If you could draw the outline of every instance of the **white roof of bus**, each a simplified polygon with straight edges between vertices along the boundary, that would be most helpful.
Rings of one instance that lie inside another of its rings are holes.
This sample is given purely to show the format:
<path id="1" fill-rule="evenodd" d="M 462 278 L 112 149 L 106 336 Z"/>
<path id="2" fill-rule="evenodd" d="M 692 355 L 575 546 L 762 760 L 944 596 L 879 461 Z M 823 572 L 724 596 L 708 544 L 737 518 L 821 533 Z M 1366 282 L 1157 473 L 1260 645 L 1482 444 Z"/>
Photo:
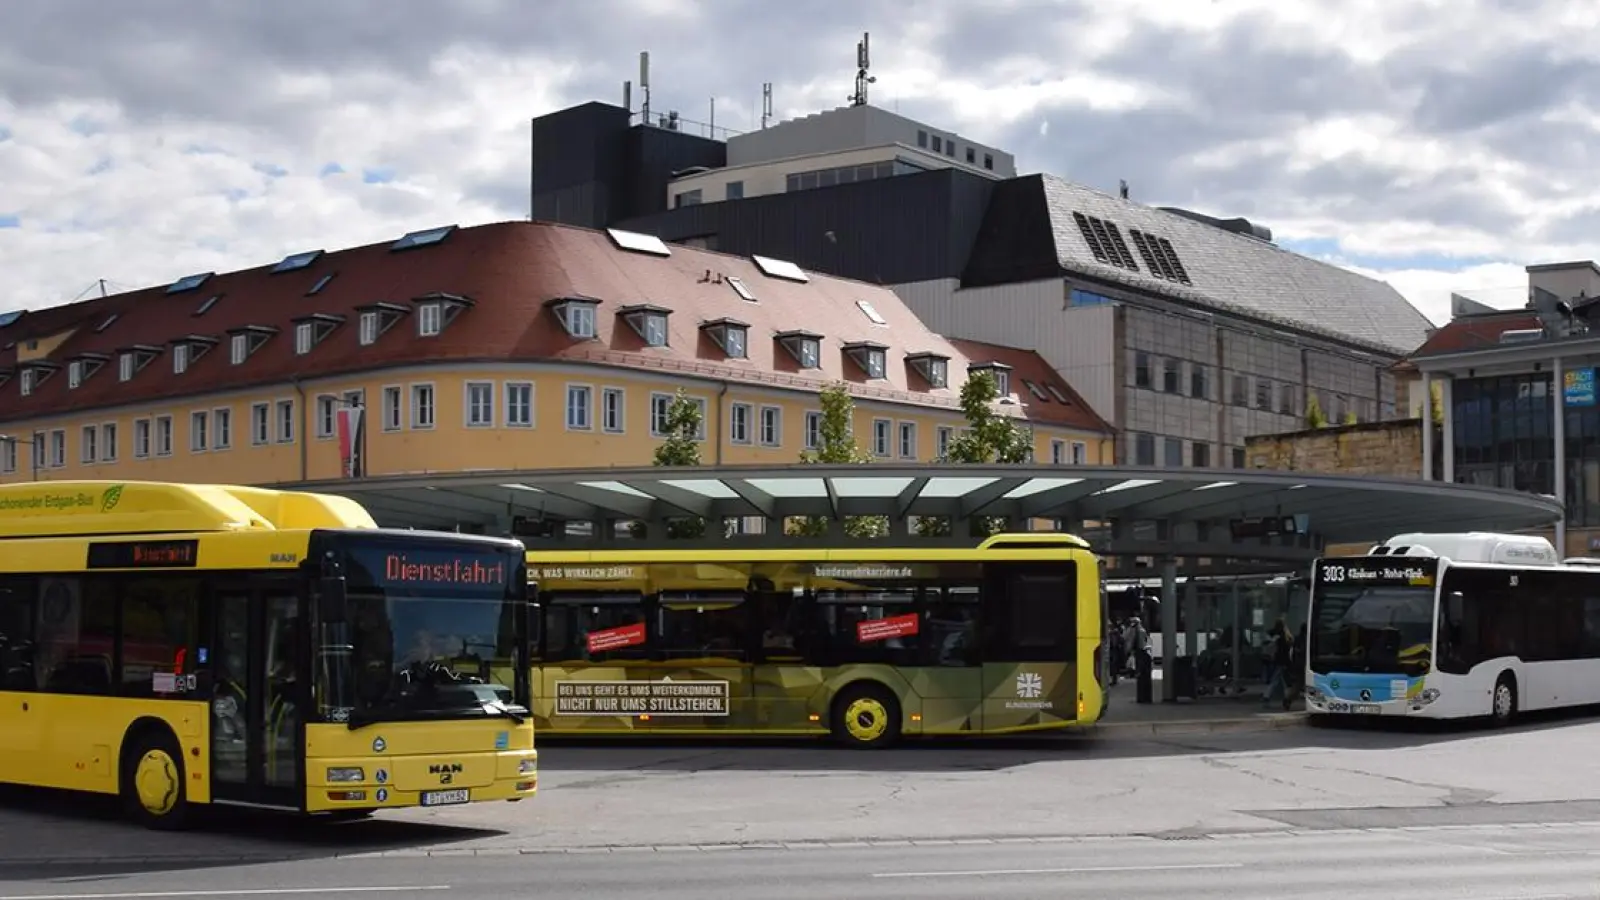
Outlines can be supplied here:
<path id="1" fill-rule="evenodd" d="M 1562 562 L 1552 543 L 1541 536 L 1479 532 L 1462 533 L 1410 533 L 1393 536 L 1371 550 L 1369 555 L 1399 555 L 1440 557 L 1455 562 L 1518 565 L 1558 565 Z"/>

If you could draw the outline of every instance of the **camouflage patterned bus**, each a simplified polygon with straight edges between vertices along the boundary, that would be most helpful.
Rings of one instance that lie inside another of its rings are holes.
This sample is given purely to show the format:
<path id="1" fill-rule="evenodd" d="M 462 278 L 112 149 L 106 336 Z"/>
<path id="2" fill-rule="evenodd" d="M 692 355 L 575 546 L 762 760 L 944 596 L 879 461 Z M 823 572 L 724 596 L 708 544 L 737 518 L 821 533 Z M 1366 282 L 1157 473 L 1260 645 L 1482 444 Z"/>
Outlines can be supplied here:
<path id="1" fill-rule="evenodd" d="M 1104 591 L 1100 562 L 1083 539 L 1061 533 L 998 534 L 971 548 L 529 551 L 529 578 L 537 582 L 539 632 L 534 647 L 535 726 L 547 735 L 624 736 L 714 735 L 829 736 L 854 747 L 884 747 L 904 736 L 1016 734 L 1091 725 L 1104 713 Z"/>

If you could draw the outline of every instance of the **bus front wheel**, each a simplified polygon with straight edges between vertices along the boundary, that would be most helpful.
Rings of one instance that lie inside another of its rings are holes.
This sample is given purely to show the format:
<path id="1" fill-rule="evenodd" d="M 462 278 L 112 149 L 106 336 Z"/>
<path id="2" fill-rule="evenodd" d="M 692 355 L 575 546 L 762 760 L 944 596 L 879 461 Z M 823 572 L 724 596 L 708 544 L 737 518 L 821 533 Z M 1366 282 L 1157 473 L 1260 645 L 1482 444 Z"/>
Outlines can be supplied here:
<path id="1" fill-rule="evenodd" d="M 136 737 L 124 755 L 121 788 L 124 802 L 131 814 L 145 826 L 160 830 L 176 830 L 187 824 L 190 808 L 186 795 L 186 776 L 182 753 L 175 739 L 163 731 L 152 729 Z"/>
<path id="2" fill-rule="evenodd" d="M 900 736 L 902 724 L 900 706 L 893 693 L 881 685 L 869 682 L 860 682 L 843 689 L 834 701 L 830 724 L 835 739 L 848 746 L 865 749 L 873 749 L 886 747 L 896 742 Z"/>
<path id="3" fill-rule="evenodd" d="M 1511 724 L 1517 714 L 1518 702 L 1516 683 L 1513 675 L 1508 672 L 1502 674 L 1497 681 L 1492 696 L 1492 721 L 1497 726 L 1505 726 Z"/>

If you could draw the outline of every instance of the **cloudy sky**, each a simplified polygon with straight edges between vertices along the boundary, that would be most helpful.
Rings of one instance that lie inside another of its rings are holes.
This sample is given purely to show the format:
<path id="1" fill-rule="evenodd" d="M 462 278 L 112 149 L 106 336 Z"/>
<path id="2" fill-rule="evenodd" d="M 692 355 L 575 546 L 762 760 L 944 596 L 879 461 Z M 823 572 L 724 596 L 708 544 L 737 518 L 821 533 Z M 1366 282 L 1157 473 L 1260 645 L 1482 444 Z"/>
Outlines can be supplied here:
<path id="1" fill-rule="evenodd" d="M 527 216 L 528 117 L 590 99 L 620 102 L 622 80 L 636 77 L 638 51 L 651 50 L 655 108 L 704 121 L 715 96 L 717 125 L 747 130 L 759 112 L 760 84 L 772 81 L 780 118 L 839 106 L 852 88 L 856 39 L 872 31 L 875 103 L 1012 150 L 1024 171 L 1046 171 L 1111 191 L 1123 177 L 1137 200 L 1247 217 L 1270 226 L 1283 244 L 1387 279 L 1438 321 L 1453 289 L 1505 307 L 1523 302 L 1525 263 L 1594 257 L 1600 202 L 1594 180 L 1600 145 L 1600 2 L 1580 0 L 891 0 L 699 0 L 14 0 L 0 4 L 0 257 L 7 308 L 52 306 L 99 289 L 125 290 L 199 271 L 250 267 L 302 249 L 363 244 L 440 223 L 472 223 Z"/>

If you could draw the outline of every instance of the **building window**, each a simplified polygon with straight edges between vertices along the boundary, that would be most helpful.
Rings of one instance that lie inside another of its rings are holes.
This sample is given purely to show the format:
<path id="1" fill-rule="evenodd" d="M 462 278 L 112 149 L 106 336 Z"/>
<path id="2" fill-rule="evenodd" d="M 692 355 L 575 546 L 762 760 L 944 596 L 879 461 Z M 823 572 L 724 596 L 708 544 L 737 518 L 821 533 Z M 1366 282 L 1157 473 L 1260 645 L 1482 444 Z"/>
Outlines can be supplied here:
<path id="1" fill-rule="evenodd" d="M 899 455 L 901 459 L 913 460 L 917 458 L 917 426 L 915 422 L 900 422 L 899 427 Z"/>
<path id="2" fill-rule="evenodd" d="M 595 302 L 586 300 L 570 299 L 561 301 L 553 306 L 553 310 L 564 328 L 571 337 L 578 339 L 591 339 L 596 337 L 596 319 Z"/>
<path id="3" fill-rule="evenodd" d="M 94 464 L 97 460 L 97 449 L 99 433 L 97 426 L 90 425 L 82 427 L 80 438 L 80 461 L 84 464 Z"/>
<path id="4" fill-rule="evenodd" d="M 577 385 L 568 385 L 566 392 L 566 427 L 571 430 L 589 430 L 592 426 L 592 390 L 589 386 Z"/>
<path id="5" fill-rule="evenodd" d="M 872 452 L 875 457 L 887 457 L 891 455 L 891 437 L 892 421 L 887 419 L 874 419 L 872 423 Z"/>
<path id="6" fill-rule="evenodd" d="M 337 399 L 330 396 L 321 396 L 316 399 L 316 411 L 315 434 L 318 439 L 330 439 L 336 434 L 336 421 Z"/>
<path id="7" fill-rule="evenodd" d="M 190 346 L 187 344 L 178 344 L 173 347 L 173 370 L 174 374 L 184 374 L 188 366 L 190 354 Z"/>
<path id="8" fill-rule="evenodd" d="M 292 443 L 296 440 L 295 403 L 294 399 L 276 401 L 276 438 L 278 443 Z"/>
<path id="9" fill-rule="evenodd" d="M 725 200 L 736 200 L 743 199 L 745 195 L 744 189 L 744 185 L 742 181 L 732 181 L 726 184 L 725 195 Z"/>
<path id="10" fill-rule="evenodd" d="M 985 153 L 983 157 L 983 165 L 984 169 L 993 171 L 994 167 L 994 160 L 992 154 Z"/>
<path id="11" fill-rule="evenodd" d="M 157 416 L 154 421 L 155 429 L 155 445 L 154 452 L 156 456 L 165 457 L 172 455 L 174 442 L 174 421 L 170 415 Z"/>
<path id="12" fill-rule="evenodd" d="M 1059 465 L 1066 464 L 1068 460 L 1067 442 L 1059 440 L 1051 440 L 1051 460 L 1052 464 Z"/>
<path id="13" fill-rule="evenodd" d="M 1280 413 L 1284 415 L 1294 415 L 1296 411 L 1295 398 L 1295 386 L 1291 384 L 1285 383 L 1280 385 Z"/>
<path id="14" fill-rule="evenodd" d="M 969 164 L 976 164 L 976 149 L 970 146 L 965 149 L 965 161 Z"/>
<path id="15" fill-rule="evenodd" d="M 1071 443 L 1071 464 L 1080 466 L 1087 464 L 1087 446 L 1085 442 L 1080 442 L 1076 441 Z"/>
<path id="16" fill-rule="evenodd" d="M 7 474 L 14 474 L 17 469 L 19 453 L 16 440 L 0 442 L 0 473 Z"/>
<path id="17" fill-rule="evenodd" d="M 418 309 L 418 330 L 419 336 L 426 337 L 437 336 L 442 330 L 443 307 L 438 303 L 424 303 Z"/>
<path id="18" fill-rule="evenodd" d="M 1164 465 L 1168 468 L 1180 468 L 1184 465 L 1183 443 L 1182 439 L 1169 437 L 1164 440 Z"/>
<path id="19" fill-rule="evenodd" d="M 948 426 L 940 426 L 936 428 L 935 459 L 941 461 L 947 459 L 950 444 L 953 437 L 953 429 Z"/>
<path id="20" fill-rule="evenodd" d="M 126 382 L 131 380 L 136 370 L 136 358 L 134 353 L 128 352 L 120 355 L 119 360 L 119 381 Z"/>
<path id="21" fill-rule="evenodd" d="M 375 343 L 380 333 L 381 323 L 379 312 L 368 311 L 360 313 L 359 324 L 359 341 L 361 345 L 366 346 Z"/>
<path id="22" fill-rule="evenodd" d="M 935 135 L 931 139 L 931 148 L 934 153 L 941 153 L 943 149 L 943 140 L 941 136 Z"/>
<path id="23" fill-rule="evenodd" d="M 118 458 L 118 425 L 114 421 L 101 425 L 100 457 L 103 462 L 115 462 Z"/>
<path id="24" fill-rule="evenodd" d="M 1198 468 L 1207 468 L 1211 466 L 1210 457 L 1210 444 L 1199 441 L 1194 441 L 1191 446 L 1191 466 Z"/>
<path id="25" fill-rule="evenodd" d="M 1246 453 L 1244 448 L 1236 447 L 1231 449 L 1231 456 L 1232 468 L 1237 469 L 1244 469 L 1246 466 Z"/>
<path id="26" fill-rule="evenodd" d="M 250 346 L 250 339 L 248 334 L 236 334 L 230 337 L 230 360 L 233 365 L 239 365 L 246 361 L 249 355 Z"/>
<path id="27" fill-rule="evenodd" d="M 737 327 L 729 327 L 724 333 L 724 346 L 726 354 L 729 358 L 747 358 L 746 329 Z"/>
<path id="28" fill-rule="evenodd" d="M 212 411 L 212 449 L 223 450 L 231 448 L 231 408 L 219 408 Z"/>
<path id="29" fill-rule="evenodd" d="M 625 429 L 625 391 L 620 388 L 603 388 L 602 393 L 602 426 L 604 431 L 610 433 L 622 433 Z"/>
<path id="30" fill-rule="evenodd" d="M 679 208 L 687 206 L 700 205 L 702 202 L 702 192 L 699 188 L 674 194 L 674 207 Z"/>
<path id="31" fill-rule="evenodd" d="M 1270 412 L 1273 408 L 1273 384 L 1269 379 L 1257 377 L 1255 395 L 1257 409 Z"/>
<path id="32" fill-rule="evenodd" d="M 1248 405 L 1248 378 L 1242 374 L 1234 374 L 1231 379 L 1230 401 L 1232 405 L 1243 407 Z"/>
<path id="33" fill-rule="evenodd" d="M 669 414 L 674 394 L 652 393 L 650 398 L 651 406 L 651 436 L 658 438 L 667 437 Z M 695 440 L 704 440 L 706 435 L 707 401 L 703 398 L 689 398 L 698 407 L 700 424 Z"/>
<path id="34" fill-rule="evenodd" d="M 396 432 L 401 430 L 403 425 L 403 396 L 401 386 L 385 386 L 382 391 L 382 429 L 387 432 Z"/>
<path id="35" fill-rule="evenodd" d="M 308 321 L 295 325 L 295 351 L 297 355 L 307 355 L 314 345 L 314 335 L 313 324 Z"/>
<path id="36" fill-rule="evenodd" d="M 821 436 L 822 414 L 817 411 L 806 411 L 804 419 L 804 449 L 815 451 L 821 444 Z"/>
<path id="37" fill-rule="evenodd" d="M 415 429 L 432 429 L 435 424 L 435 393 L 433 384 L 416 384 L 411 386 L 411 427 Z"/>
<path id="38" fill-rule="evenodd" d="M 82 361 L 74 360 L 68 364 L 68 385 L 69 389 L 76 389 L 81 385 L 83 378 L 83 373 L 84 369 Z"/>
<path id="39" fill-rule="evenodd" d="M 191 413 L 190 433 L 191 439 L 191 452 L 202 452 L 208 449 L 209 417 L 208 412 L 201 411 Z"/>
<path id="40" fill-rule="evenodd" d="M 1009 379 L 1009 371 L 1003 368 L 996 367 L 993 371 L 997 389 L 997 396 L 1002 399 L 1011 396 L 1011 387 Z"/>
<path id="41" fill-rule="evenodd" d="M 148 458 L 151 454 L 151 419 L 136 419 L 133 424 L 133 434 L 134 438 L 133 457 L 138 459 Z"/>
<path id="42" fill-rule="evenodd" d="M 1153 435 L 1140 433 L 1136 435 L 1134 444 L 1135 454 L 1135 464 L 1143 466 L 1155 466 L 1156 460 L 1155 439 Z"/>
<path id="43" fill-rule="evenodd" d="M 760 444 L 769 447 L 777 447 L 781 445 L 781 408 L 772 406 L 763 406 L 760 410 Z"/>
<path id="44" fill-rule="evenodd" d="M 734 443 L 746 444 L 751 442 L 751 423 L 752 407 L 746 403 L 735 403 L 730 405 L 729 426 L 729 440 Z"/>
<path id="45" fill-rule="evenodd" d="M 1194 363 L 1191 368 L 1190 383 L 1190 396 L 1197 399 L 1209 399 L 1208 371 L 1205 365 Z"/>
<path id="46" fill-rule="evenodd" d="M 916 137 L 918 147 L 926 149 L 929 145 L 929 135 L 927 131 L 918 129 Z"/>
<path id="47" fill-rule="evenodd" d="M 526 382 L 507 382 L 505 386 L 505 409 L 504 420 L 507 427 L 529 428 L 533 426 L 533 384 Z"/>
<path id="48" fill-rule="evenodd" d="M 469 382 L 466 386 L 466 427 L 492 427 L 494 423 L 494 384 L 487 382 Z"/>
<path id="49" fill-rule="evenodd" d="M 270 440 L 270 429 L 271 423 L 270 404 L 263 402 L 252 404 L 251 411 L 251 444 L 258 446 L 268 444 Z"/>
<path id="50" fill-rule="evenodd" d="M 1141 388 L 1150 388 L 1152 384 L 1151 362 L 1148 354 L 1142 351 L 1135 353 L 1134 382 L 1135 386 Z"/>
<path id="51" fill-rule="evenodd" d="M 1163 362 L 1163 391 L 1170 394 L 1178 394 L 1181 390 L 1181 380 L 1180 361 L 1172 358 L 1166 358 Z"/>
<path id="52" fill-rule="evenodd" d="M 66 463 L 66 434 L 64 430 L 57 429 L 50 432 L 49 457 L 49 466 L 55 468 L 65 467 Z"/>

